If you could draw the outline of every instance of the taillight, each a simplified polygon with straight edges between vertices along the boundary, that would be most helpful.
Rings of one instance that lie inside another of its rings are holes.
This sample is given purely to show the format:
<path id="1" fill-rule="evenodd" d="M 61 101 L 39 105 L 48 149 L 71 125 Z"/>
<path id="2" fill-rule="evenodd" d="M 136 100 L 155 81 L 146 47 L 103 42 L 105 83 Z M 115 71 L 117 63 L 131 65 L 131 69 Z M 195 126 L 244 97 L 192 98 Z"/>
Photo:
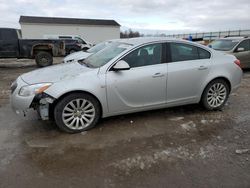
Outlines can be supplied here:
<path id="1" fill-rule="evenodd" d="M 241 68 L 241 66 L 240 59 L 239 61 L 238 59 L 233 62 Z"/>

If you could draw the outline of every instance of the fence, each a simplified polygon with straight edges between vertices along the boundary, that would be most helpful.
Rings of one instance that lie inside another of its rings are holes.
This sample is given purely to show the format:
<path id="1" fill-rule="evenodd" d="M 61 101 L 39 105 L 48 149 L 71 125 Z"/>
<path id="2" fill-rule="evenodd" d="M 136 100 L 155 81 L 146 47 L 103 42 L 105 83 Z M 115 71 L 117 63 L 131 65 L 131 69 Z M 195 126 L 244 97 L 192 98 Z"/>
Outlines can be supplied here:
<path id="1" fill-rule="evenodd" d="M 212 40 L 218 38 L 222 38 L 232 36 L 230 37 L 237 36 L 250 36 L 250 30 L 230 30 L 226 31 L 210 32 L 197 33 L 181 34 L 166 35 L 168 36 L 166 37 L 183 38 L 188 39 L 191 35 L 194 40 Z"/>

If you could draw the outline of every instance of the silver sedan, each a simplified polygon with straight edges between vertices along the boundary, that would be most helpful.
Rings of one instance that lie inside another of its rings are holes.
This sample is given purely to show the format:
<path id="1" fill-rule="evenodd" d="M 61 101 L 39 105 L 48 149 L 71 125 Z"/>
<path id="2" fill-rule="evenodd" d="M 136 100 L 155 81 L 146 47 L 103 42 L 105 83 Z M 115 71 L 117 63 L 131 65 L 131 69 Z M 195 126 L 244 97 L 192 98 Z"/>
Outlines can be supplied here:
<path id="1" fill-rule="evenodd" d="M 12 107 L 17 114 L 25 114 L 32 110 L 37 110 L 43 120 L 54 119 L 60 129 L 69 133 L 75 133 L 87 130 L 95 126 L 100 118 L 135 112 L 176 106 L 197 103 L 201 103 L 207 110 L 217 110 L 222 108 L 226 102 L 230 93 L 239 87 L 242 76 L 242 71 L 240 67 L 240 62 L 233 56 L 220 53 L 201 45 L 182 40 L 163 38 L 135 38 L 131 39 L 118 40 L 106 48 L 90 56 L 83 61 L 57 65 L 37 70 L 21 75 L 11 86 L 12 93 L 11 98 Z"/>

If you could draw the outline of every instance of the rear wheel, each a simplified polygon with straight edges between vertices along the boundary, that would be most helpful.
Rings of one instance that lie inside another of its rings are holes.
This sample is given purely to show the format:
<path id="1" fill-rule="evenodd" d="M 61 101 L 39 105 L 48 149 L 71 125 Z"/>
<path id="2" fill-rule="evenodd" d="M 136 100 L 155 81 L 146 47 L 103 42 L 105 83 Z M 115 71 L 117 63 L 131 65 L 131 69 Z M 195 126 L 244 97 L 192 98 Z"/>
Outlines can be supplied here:
<path id="1" fill-rule="evenodd" d="M 94 127 L 98 121 L 100 117 L 100 106 L 98 102 L 95 98 L 88 94 L 80 93 L 74 93 L 67 96 L 57 103 L 57 104 L 54 110 L 54 115 L 56 123 L 61 130 L 70 133 L 76 133 L 88 130 Z"/>
<path id="2" fill-rule="evenodd" d="M 52 56 L 49 52 L 41 51 L 37 53 L 35 57 L 36 62 L 37 66 L 42 67 L 44 67 L 52 65 L 53 61 L 53 57 Z"/>
<path id="3" fill-rule="evenodd" d="M 222 109 L 226 102 L 227 102 L 229 94 L 229 87 L 227 82 L 222 79 L 217 79 L 210 82 L 205 89 L 202 96 L 202 100 L 201 101 L 204 107 L 209 110 L 218 110 Z"/>

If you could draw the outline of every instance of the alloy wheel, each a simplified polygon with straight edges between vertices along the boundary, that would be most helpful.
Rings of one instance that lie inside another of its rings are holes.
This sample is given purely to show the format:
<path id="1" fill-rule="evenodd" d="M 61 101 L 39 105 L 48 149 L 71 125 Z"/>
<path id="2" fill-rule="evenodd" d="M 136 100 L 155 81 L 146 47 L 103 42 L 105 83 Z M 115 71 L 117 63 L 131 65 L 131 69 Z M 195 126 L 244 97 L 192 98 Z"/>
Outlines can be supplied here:
<path id="1" fill-rule="evenodd" d="M 224 84 L 220 83 L 216 83 L 212 85 L 208 91 L 207 97 L 207 101 L 210 106 L 214 108 L 216 108 L 222 105 L 226 99 L 227 95 L 227 90 Z"/>
<path id="2" fill-rule="evenodd" d="M 76 130 L 79 130 L 89 126 L 93 121 L 95 117 L 95 108 L 93 104 L 88 100 L 84 99 L 75 99 L 71 101 L 70 101 L 64 108 L 62 112 L 62 119 L 64 123 L 68 128 Z"/>

